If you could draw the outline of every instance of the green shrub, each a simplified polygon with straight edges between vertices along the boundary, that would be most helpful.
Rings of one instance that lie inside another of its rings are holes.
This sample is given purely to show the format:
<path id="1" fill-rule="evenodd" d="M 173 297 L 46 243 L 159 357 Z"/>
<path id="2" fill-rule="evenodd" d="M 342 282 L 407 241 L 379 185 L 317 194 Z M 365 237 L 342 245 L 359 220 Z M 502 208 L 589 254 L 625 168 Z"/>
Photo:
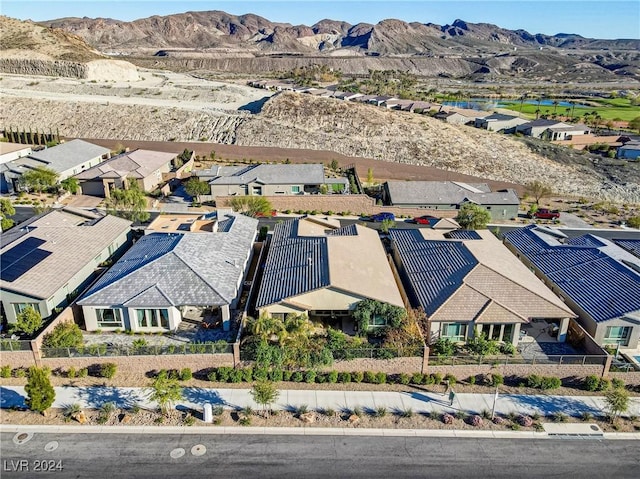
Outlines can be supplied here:
<path id="1" fill-rule="evenodd" d="M 116 373 L 117 367 L 118 366 L 114 363 L 103 363 L 100 367 L 99 372 L 99 376 L 105 378 L 110 379 L 114 377 Z"/>
<path id="2" fill-rule="evenodd" d="M 407 385 L 411 382 L 412 377 L 408 374 L 404 373 L 401 373 L 398 378 L 398 381 L 400 384 Z"/>
<path id="3" fill-rule="evenodd" d="M 284 370 L 286 371 L 283 371 L 283 381 L 291 381 L 291 379 L 293 372 L 288 370 Z"/>
<path id="4" fill-rule="evenodd" d="M 302 373 L 303 372 L 297 371 L 293 373 L 291 377 L 292 381 L 298 383 L 303 381 L 304 377 Z"/>
<path id="5" fill-rule="evenodd" d="M 467 380 L 468 384 L 473 385 L 475 385 L 476 381 L 476 376 L 474 375 L 467 378 Z"/>
<path id="6" fill-rule="evenodd" d="M 242 369 L 242 373 L 243 381 L 246 382 L 251 382 L 253 379 L 253 370 L 250 366 L 246 368 Z"/>
<path id="7" fill-rule="evenodd" d="M 88 377 L 88 368 L 82 368 L 78 370 L 78 375 L 77 373 L 78 378 L 84 378 Z"/>
<path id="8" fill-rule="evenodd" d="M 317 373 L 316 375 L 315 382 L 319 384 L 322 384 L 326 382 L 326 375 L 322 373 Z"/>
<path id="9" fill-rule="evenodd" d="M 314 370 L 310 370 L 305 373 L 304 378 L 305 382 L 311 384 L 315 382 L 316 377 L 316 373 Z"/>
<path id="10" fill-rule="evenodd" d="M 511 355 L 515 354 L 516 350 L 515 346 L 512 343 L 508 342 L 504 342 L 500 347 L 500 351 L 504 354 L 509 355 Z"/>
<path id="11" fill-rule="evenodd" d="M 594 375 L 590 375 L 584 378 L 584 386 L 587 391 L 589 391 L 593 392 L 597 391 L 600 385 L 600 378 Z"/>
<path id="12" fill-rule="evenodd" d="M 269 372 L 269 379 L 274 382 L 278 382 L 283 380 L 284 374 L 283 370 L 281 369 L 274 369 Z"/>
<path id="13" fill-rule="evenodd" d="M 26 377 L 26 370 L 23 368 L 16 368 L 13 372 L 14 377 L 18 378 L 22 378 Z"/>
<path id="14" fill-rule="evenodd" d="M 364 377 L 364 373 L 361 371 L 357 371 L 352 374 L 352 378 L 353 382 L 357 383 L 361 383 L 363 381 Z"/>
<path id="15" fill-rule="evenodd" d="M 625 383 L 624 380 L 618 378 L 614 378 L 613 380 L 612 378 L 612 385 L 614 389 L 620 389 L 625 387 Z"/>
<path id="16" fill-rule="evenodd" d="M 70 367 L 67 372 L 67 377 L 70 378 L 74 378 L 77 376 L 77 372 L 75 368 L 74 367 Z"/>
<path id="17" fill-rule="evenodd" d="M 218 381 L 223 382 L 228 382 L 230 374 L 233 369 L 232 367 L 219 367 L 216 372 L 217 374 Z"/>
<path id="18" fill-rule="evenodd" d="M 385 407 L 378 407 L 374 412 L 373 416 L 377 418 L 381 418 L 386 416 L 387 414 L 387 408 Z"/>
<path id="19" fill-rule="evenodd" d="M 264 381 L 268 380 L 269 376 L 269 370 L 264 367 L 260 367 L 253 370 L 253 374 L 252 375 L 254 380 L 259 381 Z"/>
<path id="20" fill-rule="evenodd" d="M 457 377 L 452 374 L 447 374 L 444 379 L 447 383 L 448 381 L 449 386 L 454 386 L 457 382 Z"/>
<path id="21" fill-rule="evenodd" d="M 336 371 L 330 371 L 326 376 L 327 382 L 330 383 L 336 383 L 338 379 L 338 372 Z"/>
<path id="22" fill-rule="evenodd" d="M 443 379 L 443 375 L 440 373 L 435 373 L 430 376 L 433 378 L 433 384 L 437 385 L 441 384 Z"/>
<path id="23" fill-rule="evenodd" d="M 83 343 L 83 339 L 82 332 L 78 326 L 78 325 L 73 322 L 64 322 L 55 326 L 52 332 L 45 335 L 43 339 L 43 347 L 48 348 L 73 348 L 81 346 Z"/>
<path id="24" fill-rule="evenodd" d="M 31 410 L 42 413 L 52 405 L 55 399 L 55 391 L 49 379 L 49 371 L 45 368 L 38 368 L 34 366 L 29 368 L 29 378 L 25 390 L 27 396 L 25 403 Z"/>
<path id="25" fill-rule="evenodd" d="M 352 379 L 351 373 L 347 372 L 343 372 L 339 374 L 338 382 L 345 384 L 351 383 Z"/>
<path id="26" fill-rule="evenodd" d="M 373 384 L 376 383 L 376 373 L 370 371 L 366 371 L 364 374 L 364 382 Z"/>
<path id="27" fill-rule="evenodd" d="M 418 385 L 423 384 L 424 376 L 422 373 L 415 373 L 413 374 L 412 374 L 410 382 L 412 383 L 410 384 Z"/>
<path id="28" fill-rule="evenodd" d="M 218 376 L 216 370 L 211 370 L 207 375 L 207 379 L 212 382 L 216 382 L 218 380 Z"/>
<path id="29" fill-rule="evenodd" d="M 534 388 L 540 388 L 542 383 L 542 377 L 535 374 L 532 374 L 527 377 L 526 381 L 527 387 Z"/>
<path id="30" fill-rule="evenodd" d="M 543 377 L 542 380 L 541 389 L 546 390 L 552 390 L 560 388 L 562 385 L 562 383 L 560 378 L 551 376 L 552 377 Z"/>
<path id="31" fill-rule="evenodd" d="M 238 423 L 239 425 L 244 426 L 250 426 L 251 424 L 251 417 L 247 416 L 243 416 L 239 418 Z"/>
<path id="32" fill-rule="evenodd" d="M 192 426 L 195 424 L 196 420 L 196 418 L 192 415 L 189 412 L 185 417 L 183 421 L 186 426 Z"/>
<path id="33" fill-rule="evenodd" d="M 183 368 L 180 372 L 179 376 L 180 380 L 185 381 L 191 380 L 193 376 L 192 372 L 190 368 Z"/>
<path id="34" fill-rule="evenodd" d="M 240 369 L 234 369 L 229 373 L 229 378 L 232 383 L 241 383 L 243 380 L 244 375 L 242 370 Z"/>
<path id="35" fill-rule="evenodd" d="M 490 383 L 491 386 L 496 386 L 494 387 L 500 386 L 504 384 L 504 378 L 501 374 L 493 373 L 495 374 L 491 374 Z"/>
<path id="36" fill-rule="evenodd" d="M 426 385 L 433 385 L 435 382 L 435 378 L 433 375 L 429 374 L 423 374 L 422 383 Z"/>
<path id="37" fill-rule="evenodd" d="M 5 378 L 9 378 L 11 377 L 11 373 L 12 371 L 11 366 L 7 365 L 0 367 L 0 377 Z"/>
<path id="38" fill-rule="evenodd" d="M 608 391 L 611 387 L 611 380 L 606 378 L 602 378 L 600 381 L 599 388 L 598 386 L 598 391 Z"/>
<path id="39" fill-rule="evenodd" d="M 387 374 L 383 372 L 378 372 L 375 376 L 375 384 L 385 384 L 387 381 Z"/>
<path id="40" fill-rule="evenodd" d="M 451 339 L 447 338 L 440 338 L 435 342 L 431 348 L 433 354 L 437 356 L 450 357 L 455 353 L 456 347 L 455 343 Z"/>

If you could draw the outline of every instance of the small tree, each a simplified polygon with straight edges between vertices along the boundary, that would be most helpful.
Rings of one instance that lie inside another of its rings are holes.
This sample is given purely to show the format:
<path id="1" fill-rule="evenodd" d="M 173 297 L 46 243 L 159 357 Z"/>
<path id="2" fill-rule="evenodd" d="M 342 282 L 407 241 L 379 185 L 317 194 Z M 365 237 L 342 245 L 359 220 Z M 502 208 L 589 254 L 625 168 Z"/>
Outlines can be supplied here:
<path id="1" fill-rule="evenodd" d="M 266 417 L 268 417 L 271 404 L 276 401 L 279 395 L 279 392 L 276 388 L 274 383 L 270 381 L 258 381 L 253 386 L 250 392 L 255 402 L 262 407 L 263 413 Z"/>
<path id="2" fill-rule="evenodd" d="M 31 335 L 40 329 L 42 325 L 42 318 L 39 312 L 35 310 L 32 306 L 28 306 L 17 315 L 15 324 L 11 325 L 11 330 L 14 332 L 18 332 Z"/>
<path id="3" fill-rule="evenodd" d="M 488 223 L 491 219 L 490 213 L 483 207 L 473 203 L 464 203 L 461 207 L 455 219 L 463 229 L 475 230 L 480 229 L 485 229 Z"/>
<path id="4" fill-rule="evenodd" d="M 367 173 L 367 184 L 370 186 L 374 184 L 374 179 L 373 170 L 372 168 L 368 168 Z"/>
<path id="5" fill-rule="evenodd" d="M 627 411 L 629 406 L 629 393 L 623 388 L 615 388 L 605 392 L 605 399 L 610 413 L 611 423 L 614 423 L 617 418 L 623 413 Z"/>
<path id="6" fill-rule="evenodd" d="M 499 346 L 497 342 L 492 340 L 487 339 L 486 335 L 477 335 L 471 339 L 467 343 L 467 347 L 471 352 L 476 354 L 480 356 L 493 355 L 497 354 L 499 351 Z"/>
<path id="7" fill-rule="evenodd" d="M 20 182 L 28 189 L 40 193 L 45 190 L 54 186 L 58 180 L 59 175 L 52 169 L 45 167 L 39 167 L 26 172 L 20 177 Z"/>
<path id="8" fill-rule="evenodd" d="M 81 346 L 83 343 L 83 339 L 82 332 L 77 324 L 73 322 L 65 322 L 56 325 L 52 332 L 44 336 L 43 342 L 43 346 L 49 348 L 73 348 Z"/>
<path id="9" fill-rule="evenodd" d="M 211 194 L 211 189 L 210 185 L 206 182 L 202 181 L 195 177 L 191 177 L 185 184 L 185 191 L 191 196 L 196 198 L 199 203 L 200 201 L 200 195 Z"/>
<path id="10" fill-rule="evenodd" d="M 80 189 L 80 184 L 78 179 L 73 177 L 69 177 L 61 181 L 61 187 L 66 191 L 67 191 L 72 194 L 76 194 Z"/>
<path id="11" fill-rule="evenodd" d="M 9 199 L 3 198 L 0 201 L 0 214 L 1 230 L 5 231 L 9 229 L 14 226 L 14 220 L 7 217 L 15 215 L 15 209 L 13 205 Z"/>
<path id="12" fill-rule="evenodd" d="M 547 185 L 538 180 L 536 180 L 531 182 L 526 185 L 526 191 L 534 197 L 536 204 L 539 204 L 539 201 L 544 198 L 552 195 L 553 191 L 550 186 Z"/>
<path id="13" fill-rule="evenodd" d="M 338 161 L 334 159 L 334 160 L 331 161 L 330 165 L 330 169 L 335 172 L 337 172 L 339 169 L 339 165 Z"/>
<path id="14" fill-rule="evenodd" d="M 165 370 L 161 370 L 152 383 L 151 390 L 150 399 L 157 402 L 163 414 L 167 414 L 173 402 L 180 400 L 183 396 L 182 387 L 179 383 L 177 378 L 169 376 Z"/>
<path id="15" fill-rule="evenodd" d="M 390 228 L 393 228 L 395 225 L 395 221 L 394 221 L 390 219 L 384 219 L 381 223 L 380 228 L 383 233 L 388 233 Z"/>
<path id="16" fill-rule="evenodd" d="M 142 222 L 146 221 L 150 218 L 150 214 L 146 211 L 147 205 L 147 200 L 145 194 L 139 187 L 136 179 L 129 179 L 129 188 L 125 190 L 117 188 L 110 192 L 110 198 L 106 200 L 107 213 L 124 218 L 134 222 L 138 221 Z"/>
<path id="17" fill-rule="evenodd" d="M 49 377 L 49 371 L 44 368 L 38 368 L 32 365 L 29 369 L 27 385 L 24 387 L 27 394 L 26 404 L 31 410 L 43 413 L 53 404 L 55 397 L 55 391 L 51 384 Z"/>
<path id="18" fill-rule="evenodd" d="M 269 215 L 273 208 L 268 199 L 262 196 L 239 196 L 234 198 L 230 201 L 230 205 L 234 211 L 242 213 L 253 217 L 265 215 Z"/>
<path id="19" fill-rule="evenodd" d="M 628 124 L 629 128 L 636 131 L 640 133 L 640 116 L 638 116 L 629 121 Z"/>

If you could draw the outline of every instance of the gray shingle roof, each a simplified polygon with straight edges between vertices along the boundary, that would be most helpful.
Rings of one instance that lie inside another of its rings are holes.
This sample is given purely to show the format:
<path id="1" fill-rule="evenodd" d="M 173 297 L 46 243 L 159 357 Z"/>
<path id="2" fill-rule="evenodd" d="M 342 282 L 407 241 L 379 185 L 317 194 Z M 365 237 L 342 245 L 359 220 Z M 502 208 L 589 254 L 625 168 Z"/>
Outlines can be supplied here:
<path id="1" fill-rule="evenodd" d="M 252 182 L 259 181 L 265 184 L 320 184 L 324 183 L 324 169 L 322 164 L 279 164 L 275 165 L 259 164 L 233 171 L 219 169 L 218 176 L 209 182 L 216 185 L 237 184 L 246 184 Z M 195 174 L 202 176 L 199 172 Z"/>
<path id="2" fill-rule="evenodd" d="M 515 191 L 510 189 L 502 192 L 491 192 L 487 184 L 468 184 L 456 182 L 420 181 L 388 181 L 386 185 L 389 193 L 391 204 L 460 204 L 467 200 L 480 204 L 495 205 L 499 204 L 506 205 L 519 205 L 519 199 Z"/>
<path id="3" fill-rule="evenodd" d="M 78 139 L 77 139 L 37 152 L 33 152 L 28 156 L 48 163 L 47 167 L 59 172 L 65 171 L 97 157 L 110 153 L 109 149 Z"/>
<path id="4" fill-rule="evenodd" d="M 10 235 L 1 234 L 2 245 L 0 258 L 2 274 L 0 285 L 2 289 L 45 299 L 51 296 L 89 264 L 116 239 L 130 229 L 131 222 L 114 216 L 106 216 L 95 219 L 63 210 L 54 210 L 12 230 Z"/>
<path id="5" fill-rule="evenodd" d="M 517 116 L 502 114 L 496 113 L 494 113 L 490 115 L 483 118 L 483 120 L 509 121 L 518 118 Z"/>
<path id="6" fill-rule="evenodd" d="M 234 218 L 231 225 L 227 224 L 223 231 L 212 233 L 152 233 L 141 238 L 78 302 L 82 305 L 122 305 L 139 307 L 192 305 L 199 306 L 230 304 L 237 295 L 237 287 L 244 273 L 244 267 L 250 255 L 256 232 L 258 221 L 239 214 L 228 214 Z"/>

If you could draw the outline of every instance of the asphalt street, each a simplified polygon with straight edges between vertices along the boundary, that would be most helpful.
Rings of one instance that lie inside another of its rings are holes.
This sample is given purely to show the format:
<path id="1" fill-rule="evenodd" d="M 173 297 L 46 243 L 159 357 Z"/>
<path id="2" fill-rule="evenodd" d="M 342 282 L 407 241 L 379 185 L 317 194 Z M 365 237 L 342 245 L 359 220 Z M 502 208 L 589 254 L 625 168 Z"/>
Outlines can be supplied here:
<path id="1" fill-rule="evenodd" d="M 89 434 L 37 433 L 21 444 L 16 433 L 1 434 L 2 458 L 0 466 L 2 478 L 28 478 L 45 476 L 59 478 L 209 478 L 359 478 L 376 479 L 428 477 L 442 479 L 466 477 L 489 478 L 543 478 L 547 477 L 576 478 L 637 478 L 640 462 L 638 440 L 554 439 L 489 439 L 421 437 L 283 436 L 160 434 Z"/>

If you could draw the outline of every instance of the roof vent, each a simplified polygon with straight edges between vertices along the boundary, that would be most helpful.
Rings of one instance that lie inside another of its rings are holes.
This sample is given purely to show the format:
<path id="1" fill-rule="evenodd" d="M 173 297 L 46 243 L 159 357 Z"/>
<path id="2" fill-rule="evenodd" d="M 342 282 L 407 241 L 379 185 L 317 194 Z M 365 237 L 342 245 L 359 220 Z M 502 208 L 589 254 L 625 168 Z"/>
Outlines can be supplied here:
<path id="1" fill-rule="evenodd" d="M 310 257 L 308 257 L 307 260 L 308 265 L 311 266 L 313 262 L 312 258 Z"/>

